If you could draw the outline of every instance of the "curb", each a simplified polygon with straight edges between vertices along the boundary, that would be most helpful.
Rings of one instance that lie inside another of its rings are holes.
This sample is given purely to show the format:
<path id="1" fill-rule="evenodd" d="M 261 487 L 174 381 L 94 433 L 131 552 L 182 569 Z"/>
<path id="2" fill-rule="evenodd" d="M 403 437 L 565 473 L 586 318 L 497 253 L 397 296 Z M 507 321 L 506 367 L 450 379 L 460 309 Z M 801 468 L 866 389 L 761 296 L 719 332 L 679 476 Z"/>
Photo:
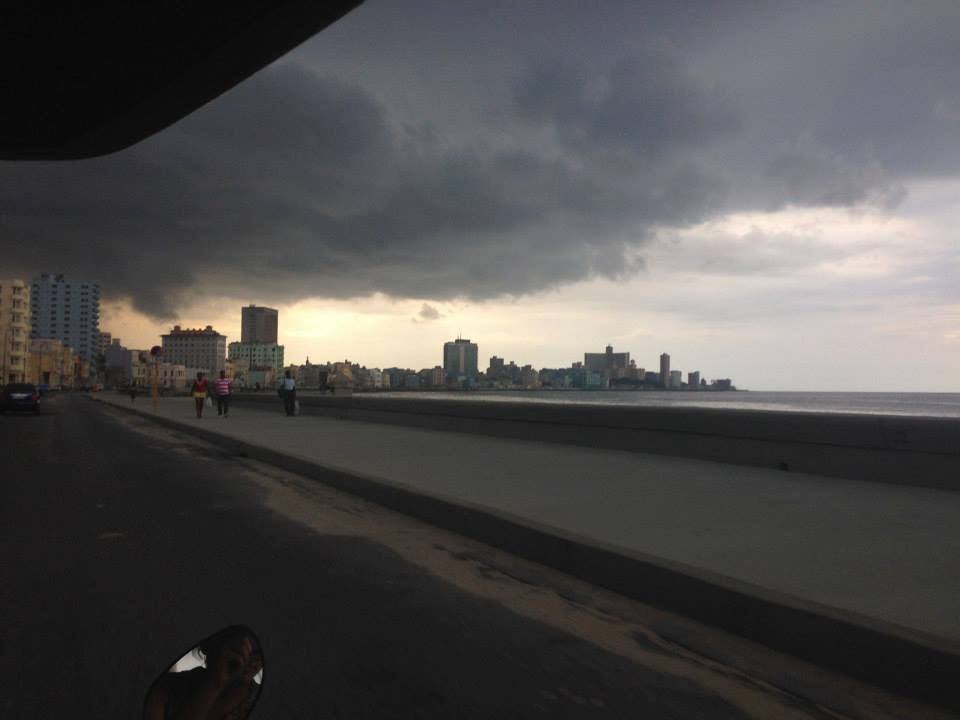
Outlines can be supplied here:
<path id="1" fill-rule="evenodd" d="M 382 505 L 425 522 L 487 544 L 669 612 L 673 612 L 897 694 L 960 712 L 960 696 L 955 690 L 960 671 L 960 653 L 938 646 L 938 639 L 864 617 L 807 602 L 683 566 L 666 564 L 663 560 L 632 555 L 500 513 L 416 491 L 381 480 L 332 469 L 307 460 L 144 411 L 91 398 L 115 408 L 199 437 L 232 453 L 270 464 Z"/>

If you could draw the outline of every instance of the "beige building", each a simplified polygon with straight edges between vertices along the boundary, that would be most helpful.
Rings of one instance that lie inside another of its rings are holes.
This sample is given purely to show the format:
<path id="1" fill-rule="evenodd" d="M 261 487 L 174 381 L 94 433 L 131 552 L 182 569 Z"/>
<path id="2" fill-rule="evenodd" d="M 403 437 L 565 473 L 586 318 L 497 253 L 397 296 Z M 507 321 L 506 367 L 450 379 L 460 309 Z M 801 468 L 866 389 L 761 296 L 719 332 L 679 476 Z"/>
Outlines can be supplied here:
<path id="1" fill-rule="evenodd" d="M 28 282 L 20 280 L 0 280 L 0 385 L 10 382 L 27 382 L 27 372 L 31 315 L 30 308 L 30 294 Z"/>
<path id="2" fill-rule="evenodd" d="M 187 386 L 187 382 L 186 367 L 183 365 L 164 362 L 149 367 L 148 373 L 156 373 L 156 377 L 159 387 L 170 390 L 181 391 L 185 390 Z M 150 374 L 148 384 L 152 384 L 154 376 Z"/>
<path id="3" fill-rule="evenodd" d="M 209 325 L 202 329 L 183 329 L 177 324 L 170 332 L 161 336 L 164 361 L 176 364 L 181 364 L 188 368 L 199 368 L 211 377 L 225 368 L 226 344 L 226 337 L 217 332 Z"/>
<path id="4" fill-rule="evenodd" d="M 48 385 L 52 387 L 72 387 L 77 370 L 75 357 L 71 348 L 58 339 L 34 339 L 29 342 L 29 353 L 27 363 L 27 381 L 39 385 Z"/>
<path id="5" fill-rule="evenodd" d="M 72 347 L 66 346 L 58 339 L 34 339 L 29 342 L 29 354 L 27 360 L 27 381 L 39 385 L 47 385 L 51 387 L 74 388 L 84 387 L 89 383 L 90 373 L 90 362 L 75 354 Z"/>
<path id="6" fill-rule="evenodd" d="M 428 370 L 428 375 L 429 385 L 433 387 L 443 387 L 446 382 L 446 374 L 442 366 L 436 366 L 433 368 Z"/>

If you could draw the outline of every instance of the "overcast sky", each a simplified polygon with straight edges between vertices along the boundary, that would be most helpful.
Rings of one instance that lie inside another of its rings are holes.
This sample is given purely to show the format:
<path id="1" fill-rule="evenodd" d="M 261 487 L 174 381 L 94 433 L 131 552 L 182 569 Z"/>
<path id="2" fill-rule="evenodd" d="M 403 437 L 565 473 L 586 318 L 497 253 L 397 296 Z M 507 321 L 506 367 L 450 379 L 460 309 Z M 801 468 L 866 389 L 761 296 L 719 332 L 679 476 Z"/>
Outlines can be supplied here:
<path id="1" fill-rule="evenodd" d="M 108 300 L 103 325 L 132 346 L 150 346 L 171 323 L 214 326 L 238 340 L 240 305 L 252 302 L 278 307 L 287 361 L 349 359 L 373 366 L 429 367 L 441 362 L 441 343 L 461 332 L 480 344 L 481 365 L 494 354 L 539 367 L 561 367 L 610 342 L 650 369 L 665 350 L 675 366 L 757 389 L 957 391 L 960 366 L 960 42 L 960 3 L 954 2 L 476 2 L 368 2 L 269 68 L 160 134 L 110 157 L 70 163 L 0 163 L 0 219 L 6 275 L 27 276 L 46 270 L 99 281 Z"/>

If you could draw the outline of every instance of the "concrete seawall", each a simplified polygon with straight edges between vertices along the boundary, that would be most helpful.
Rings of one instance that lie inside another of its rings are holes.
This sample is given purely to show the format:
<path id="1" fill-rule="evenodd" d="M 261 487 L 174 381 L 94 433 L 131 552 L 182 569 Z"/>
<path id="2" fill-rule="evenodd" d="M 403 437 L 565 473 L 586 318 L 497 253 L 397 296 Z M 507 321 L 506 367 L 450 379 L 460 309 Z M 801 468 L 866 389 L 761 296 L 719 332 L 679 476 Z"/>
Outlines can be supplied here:
<path id="1" fill-rule="evenodd" d="M 662 408 L 508 402 L 480 402 L 456 399 L 384 398 L 359 395 L 345 397 L 301 395 L 300 402 L 304 414 L 570 445 L 677 456 L 724 463 L 755 466 L 859 480 L 955 490 L 960 490 L 960 419 L 695 408 Z M 280 404 L 274 393 L 236 394 L 234 403 Z"/>

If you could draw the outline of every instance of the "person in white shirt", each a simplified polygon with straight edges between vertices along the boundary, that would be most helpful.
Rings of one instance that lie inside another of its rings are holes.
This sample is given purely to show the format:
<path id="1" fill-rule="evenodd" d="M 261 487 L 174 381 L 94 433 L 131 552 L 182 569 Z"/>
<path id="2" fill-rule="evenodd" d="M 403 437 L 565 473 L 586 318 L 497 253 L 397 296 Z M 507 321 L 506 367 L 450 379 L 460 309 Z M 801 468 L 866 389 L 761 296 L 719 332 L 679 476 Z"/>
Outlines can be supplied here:
<path id="1" fill-rule="evenodd" d="M 284 404 L 284 408 L 287 416 L 294 416 L 296 404 L 296 384 L 289 370 L 287 370 L 284 377 L 281 382 L 281 388 Z"/>

